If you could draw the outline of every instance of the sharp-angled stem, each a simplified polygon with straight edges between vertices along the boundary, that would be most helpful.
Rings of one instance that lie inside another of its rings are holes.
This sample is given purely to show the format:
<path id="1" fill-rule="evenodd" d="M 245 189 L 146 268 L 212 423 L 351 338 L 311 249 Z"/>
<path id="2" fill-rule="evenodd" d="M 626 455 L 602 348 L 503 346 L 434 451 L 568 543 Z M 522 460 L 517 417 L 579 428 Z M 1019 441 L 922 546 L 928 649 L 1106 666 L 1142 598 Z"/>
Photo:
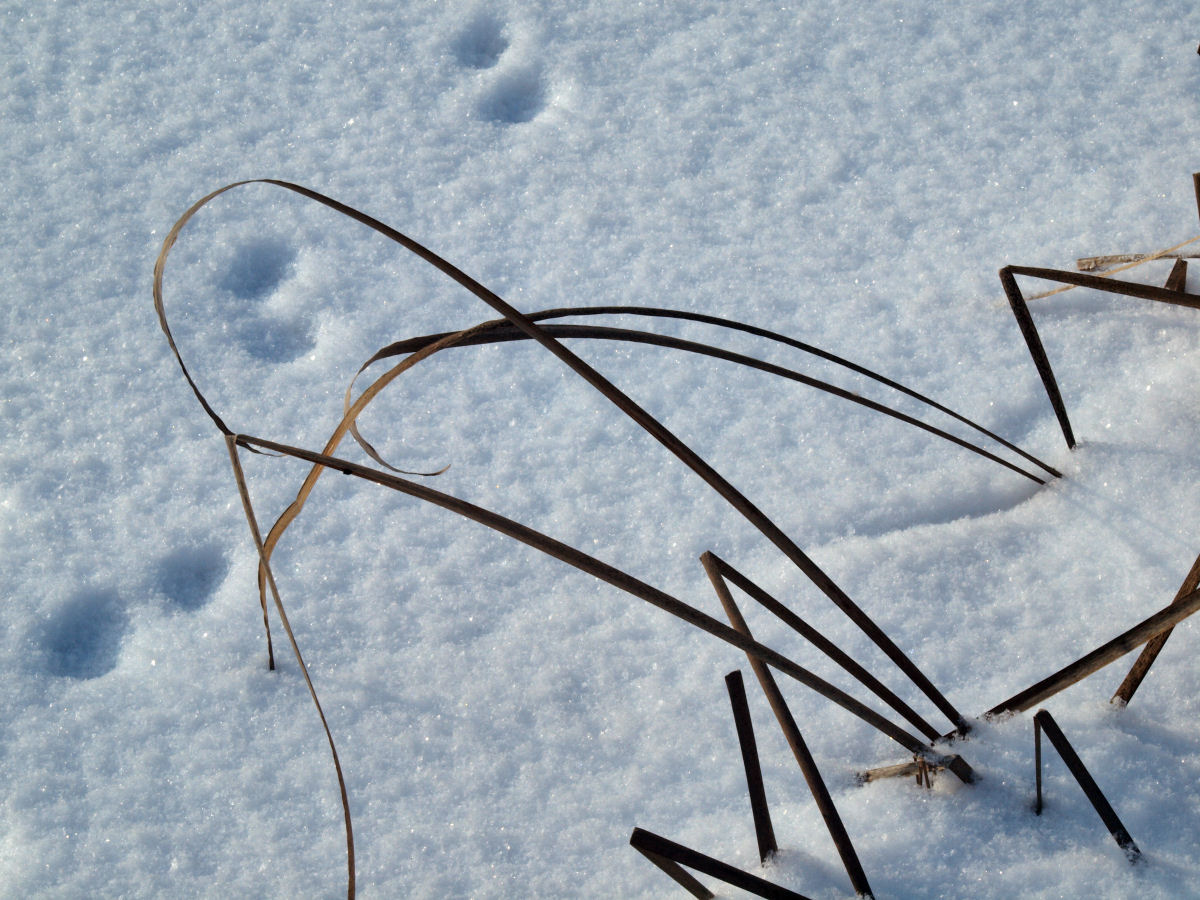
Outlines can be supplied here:
<path id="1" fill-rule="evenodd" d="M 1038 267 L 1008 266 L 1000 270 L 1016 276 L 1027 276 L 1074 286 L 1092 288 L 1099 291 L 1193 308 L 1200 308 L 1200 295 L 1169 290 L 1159 286 L 1126 281 L 1085 273 Z"/>
<path id="2" fill-rule="evenodd" d="M 1073 432 L 1059 388 L 1047 355 L 1023 295 L 1017 285 L 1011 266 L 1000 270 L 1000 279 L 1007 298 L 1058 420 L 1068 448 L 1073 449 L 1076 443 Z"/>
<path id="3" fill-rule="evenodd" d="M 1068 447 L 1073 448 L 1076 442 L 1058 385 L 1024 297 L 1016 283 L 1015 276 L 1025 276 L 1127 296 L 1200 309 L 1200 295 L 1190 294 L 1185 291 L 1135 283 L 1083 273 L 1037 267 L 1005 266 L 999 273 L 1002 285 L 1061 427 Z"/>
<path id="4" fill-rule="evenodd" d="M 639 853 L 671 878 L 686 891 L 698 900 L 715 900 L 716 895 L 710 891 L 698 880 L 677 863 L 663 856 L 646 850 L 641 847 L 633 845 Z"/>
<path id="5" fill-rule="evenodd" d="M 1123 706 L 1129 703 L 1170 636 L 1174 628 L 1168 628 L 1149 640 L 1112 698 L 1112 702 Z M 1197 557 L 1171 604 L 1179 604 L 1200 587 L 1200 557 Z"/>
<path id="6" fill-rule="evenodd" d="M 1036 684 L 998 704 L 985 714 L 990 717 L 1027 710 L 1108 665 L 1154 637 L 1165 632 L 1200 608 L 1200 590 L 1197 590 L 1144 620 L 1137 625 Z"/>
<path id="7" fill-rule="evenodd" d="M 1041 771 L 1040 734 L 1044 732 L 1091 803 L 1114 839 L 1124 852 L 1131 863 L 1137 863 L 1142 853 L 1065 735 L 1047 710 L 1041 709 L 1035 716 L 1036 759 L 1038 775 L 1038 786 L 1036 808 L 1039 815 L 1042 807 L 1040 779 Z"/>
<path id="8" fill-rule="evenodd" d="M 781 692 L 770 671 L 760 661 L 750 658 L 750 664 L 795 757 L 833 841 L 856 893 L 869 896 L 871 892 L 863 869 L 827 787 Z M 706 553 L 701 559 L 733 627 L 749 638 L 753 636 L 725 583 L 711 555 Z"/>
<path id="9" fill-rule="evenodd" d="M 727 562 L 710 552 L 708 556 L 721 574 L 740 589 L 766 608 L 871 691 L 932 741 L 938 740 L 941 734 L 900 698 L 884 685 L 867 670 L 818 631 Z"/>
<path id="10" fill-rule="evenodd" d="M 630 839 L 631 846 L 648 856 L 656 856 L 714 877 L 766 900 L 809 900 L 802 895 L 779 886 L 648 831 L 635 827 Z M 705 896 L 687 888 L 697 897 Z"/>

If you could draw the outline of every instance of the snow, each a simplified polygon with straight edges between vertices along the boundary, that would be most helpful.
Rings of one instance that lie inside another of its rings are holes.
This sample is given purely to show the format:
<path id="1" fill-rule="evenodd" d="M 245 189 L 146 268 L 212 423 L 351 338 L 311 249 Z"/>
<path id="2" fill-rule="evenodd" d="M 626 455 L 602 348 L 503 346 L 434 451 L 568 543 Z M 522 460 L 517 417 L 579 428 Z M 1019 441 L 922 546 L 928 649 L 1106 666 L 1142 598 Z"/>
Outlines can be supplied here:
<path id="1" fill-rule="evenodd" d="M 526 312 L 566 305 L 647 304 L 735 318 L 810 342 L 920 390 L 1042 457 L 1065 474 L 1045 487 L 903 424 L 766 374 L 661 348 L 578 340 L 568 345 L 668 426 L 761 508 L 857 602 L 975 724 L 955 747 L 980 776 L 970 787 L 943 773 L 928 792 L 906 779 L 856 785 L 854 773 L 910 756 L 884 736 L 784 677 L 783 687 L 878 897 L 1179 897 L 1200 871 L 1200 683 L 1191 622 L 1180 625 L 1129 708 L 1108 703 L 1133 655 L 1046 702 L 1144 853 L 1131 867 L 1052 751 L 1045 758 L 1046 811 L 1033 816 L 1033 711 L 993 722 L 973 717 L 1168 605 L 1197 553 L 1200 321 L 1192 310 L 1078 290 L 1031 304 L 1081 446 L 1068 452 L 995 274 L 1005 264 L 1070 268 L 1078 256 L 1159 250 L 1196 235 L 1196 12 L 1185 3 L 984 2 L 951 9 L 910 2 L 753 5 L 527 2 L 77 2 L 0 8 L 2 259 L 6 288 L 0 387 L 0 565 L 6 587 L 0 642 L 0 897 L 344 896 L 346 871 L 338 787 L 318 719 L 276 621 L 277 672 L 267 672 L 253 550 L 223 443 L 178 372 L 151 308 L 151 271 L 166 231 L 196 198 L 237 179 L 272 176 L 305 184 L 405 231 Z M 346 769 L 361 897 L 661 897 L 683 892 L 627 844 L 637 825 L 817 899 L 853 893 L 808 791 L 740 652 L 632 597 L 466 520 L 353 478 L 327 474 L 274 556 L 274 571 Z M 532 526 L 725 620 L 697 557 L 710 549 L 787 603 L 939 725 L 945 721 L 799 571 L 692 473 L 544 350 L 522 342 L 442 352 L 399 378 L 362 417 L 363 433 L 399 468 L 449 470 L 429 484 Z M 180 347 L 205 394 L 235 430 L 319 450 L 341 414 L 343 391 L 360 364 L 385 343 L 496 317 L 471 295 L 362 226 L 275 187 L 251 184 L 217 198 L 185 228 L 165 270 L 165 304 Z M 789 349 L 700 324 L 604 320 L 715 343 L 823 378 L 962 435 L 964 429 L 870 381 Z M 723 676 L 744 669 L 781 855 L 761 871 Z M 257 513 L 269 525 L 307 472 L 295 461 L 242 454 Z M 850 681 L 747 601 L 754 636 L 853 693 Z M 1122 276 L 1162 285 L 1170 265 L 1159 260 Z"/>

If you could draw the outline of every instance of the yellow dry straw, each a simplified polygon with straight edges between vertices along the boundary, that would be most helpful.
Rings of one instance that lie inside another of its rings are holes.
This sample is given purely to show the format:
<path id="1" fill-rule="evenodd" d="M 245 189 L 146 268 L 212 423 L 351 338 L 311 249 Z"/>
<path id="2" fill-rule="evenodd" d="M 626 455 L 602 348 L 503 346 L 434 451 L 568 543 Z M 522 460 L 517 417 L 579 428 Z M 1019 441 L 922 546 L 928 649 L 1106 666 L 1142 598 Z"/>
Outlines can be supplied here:
<path id="1" fill-rule="evenodd" d="M 1107 278 L 1140 265 L 1165 257 L 1186 246 L 1200 240 L 1200 235 L 1173 246 L 1143 257 L 1139 258 L 1132 262 L 1103 273 L 1096 273 L 1098 277 Z M 1028 301 L 1042 299 L 1074 289 L 1077 285 L 1067 285 L 1028 297 Z"/>

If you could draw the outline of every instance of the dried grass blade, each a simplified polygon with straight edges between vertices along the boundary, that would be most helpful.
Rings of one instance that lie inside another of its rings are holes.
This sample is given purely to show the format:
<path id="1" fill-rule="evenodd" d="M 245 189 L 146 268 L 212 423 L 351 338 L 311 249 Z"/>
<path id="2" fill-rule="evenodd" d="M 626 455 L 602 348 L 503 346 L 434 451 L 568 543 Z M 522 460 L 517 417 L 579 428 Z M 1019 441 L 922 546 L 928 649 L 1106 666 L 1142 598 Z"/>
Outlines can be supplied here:
<path id="1" fill-rule="evenodd" d="M 357 221 L 404 247 L 442 272 L 494 309 L 571 369 L 657 440 L 723 498 L 793 563 L 840 609 L 881 648 L 963 732 L 970 727 L 962 716 L 920 672 L 872 619 L 787 535 L 752 502 L 659 421 L 593 368 L 541 329 L 522 313 L 463 271 L 397 230 L 362 212 L 303 186 L 274 179 L 259 179 L 257 183 L 271 184 L 307 197 Z M 166 255 L 183 225 L 197 210 L 214 197 L 236 186 L 255 182 L 239 182 L 216 191 L 194 204 L 168 235 L 155 270 L 156 307 L 161 308 L 161 277 Z M 212 413 L 227 434 L 223 423 Z M 196 388 L 197 396 L 206 404 Z M 182 367 L 182 358 L 175 352 Z"/>
<path id="2" fill-rule="evenodd" d="M 347 853 L 348 880 L 347 893 L 348 900 L 355 900 L 355 860 L 353 831 L 346 784 L 333 736 L 284 608 L 275 580 L 265 553 L 264 543 L 257 523 L 244 474 L 238 454 L 238 442 L 236 436 L 228 433 L 225 438 L 239 493 L 250 530 L 254 540 L 261 567 L 265 572 L 276 609 L 288 638 L 326 735 L 338 781 L 344 819 Z"/>
<path id="3" fill-rule="evenodd" d="M 492 511 L 418 483 L 346 460 L 248 435 L 236 435 L 239 446 L 260 448 L 352 475 L 425 501 L 483 525 L 570 565 L 646 602 L 730 644 L 798 681 L 882 731 L 910 752 L 927 753 L 928 749 L 922 742 L 848 694 L 825 681 L 782 654 L 745 636 L 701 611 L 619 569 L 531 528 Z"/>
<path id="4" fill-rule="evenodd" d="M 573 307 L 554 309 L 528 314 L 529 319 L 536 322 L 565 317 L 607 315 L 627 315 L 692 321 L 746 333 L 788 346 L 838 365 L 908 396 L 963 424 L 1041 468 L 1054 477 L 1062 477 L 1060 472 L 1015 444 L 994 433 L 971 419 L 898 382 L 888 378 L 868 368 L 786 335 L 731 319 L 677 310 L 636 306 L 602 306 L 598 307 Z M 409 340 L 386 346 L 373 357 L 372 361 L 416 349 Z"/>
<path id="5" fill-rule="evenodd" d="M 1077 269 L 1081 271 L 1096 272 L 1110 275 L 1115 273 L 1105 271 L 1108 267 L 1124 263 L 1140 263 L 1158 259 L 1167 259 L 1182 260 L 1199 258 L 1193 253 L 1184 254 L 1173 253 L 1168 250 L 1149 254 L 1141 253 L 1115 254 L 1080 258 L 1076 260 Z M 1197 239 L 1192 239 L 1184 243 L 1190 243 Z"/>
<path id="6" fill-rule="evenodd" d="M 1047 678 L 995 706 L 984 715 L 988 717 L 1025 711 L 1110 664 L 1139 646 L 1162 634 L 1200 609 L 1200 589 L 1195 591 L 1166 607 Z"/>
<path id="7" fill-rule="evenodd" d="M 411 355 L 389 370 L 373 382 L 353 403 L 349 403 L 349 388 L 343 417 L 327 441 L 323 451 L 324 455 L 331 455 L 347 434 L 353 432 L 357 417 L 386 386 L 410 368 L 440 350 L 476 333 L 485 326 L 476 326 L 460 332 L 448 335 Z M 282 536 L 302 511 L 323 470 L 323 466 L 316 464 L 310 471 L 303 482 L 294 501 L 290 504 L 272 526 L 265 540 L 265 555 L 268 562 Z M 374 459 L 393 471 L 401 472 L 381 460 L 366 441 L 359 441 Z M 261 600 L 265 597 L 265 573 L 260 565 L 258 585 Z"/>
<path id="8" fill-rule="evenodd" d="M 544 332 L 557 339 L 596 339 L 645 344 L 683 351 L 718 359 L 764 372 L 811 387 L 910 425 L 965 449 L 1019 474 L 1039 484 L 1045 484 L 1044 480 L 1022 468 L 966 440 L 885 405 L 829 383 L 774 364 L 707 344 L 638 330 L 598 326 L 574 325 L 541 325 Z M 526 335 L 501 321 L 486 331 L 454 343 L 460 347 L 529 339 Z M 440 340 L 444 335 L 432 335 L 390 345 L 387 351 L 411 352 L 424 346 L 430 341 Z M 381 350 L 373 359 L 386 358 Z"/>

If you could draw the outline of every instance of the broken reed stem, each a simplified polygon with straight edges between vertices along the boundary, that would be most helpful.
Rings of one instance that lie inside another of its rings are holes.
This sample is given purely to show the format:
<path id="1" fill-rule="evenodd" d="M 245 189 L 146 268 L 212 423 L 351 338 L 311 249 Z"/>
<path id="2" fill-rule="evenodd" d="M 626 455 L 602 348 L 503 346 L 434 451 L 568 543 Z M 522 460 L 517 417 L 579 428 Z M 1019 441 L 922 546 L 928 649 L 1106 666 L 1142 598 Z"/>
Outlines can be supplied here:
<path id="1" fill-rule="evenodd" d="M 1129 703 L 1173 631 L 1173 625 L 1151 638 L 1110 701 L 1123 706 Z M 1198 556 L 1172 602 L 1172 606 L 1178 605 L 1200 587 L 1200 556 Z"/>
<path id="2" fill-rule="evenodd" d="M 1068 448 L 1073 449 L 1076 443 L 1061 394 L 1047 355 L 1028 308 L 1026 300 L 1017 284 L 1015 276 L 1025 276 L 1090 288 L 1116 294 L 1200 309 L 1200 295 L 1080 273 L 1036 267 L 1007 266 L 998 271 L 1001 283 L 1064 435 Z"/>
<path id="3" fill-rule="evenodd" d="M 827 787 L 778 686 L 770 672 L 759 660 L 750 658 L 750 664 L 795 757 L 838 852 L 854 889 L 860 895 L 871 896 L 871 891 L 861 864 Z M 733 627 L 748 638 L 752 637 L 751 632 L 726 585 L 711 554 L 706 554 L 700 558 Z"/>
<path id="4" fill-rule="evenodd" d="M 1149 254 L 1141 253 L 1117 254 L 1080 258 L 1075 261 L 1078 271 L 1097 272 L 1102 272 L 1110 266 L 1125 263 L 1141 263 L 1159 259 L 1167 259 L 1182 260 L 1200 258 L 1197 254 L 1184 254 L 1171 252 L 1175 247 L 1167 250 Z M 1032 297 L 1028 299 L 1039 299 L 1039 297 Z M 1184 243 L 1191 243 L 1196 238 Z M 1110 275 L 1115 272 L 1106 272 Z"/>
<path id="5" fill-rule="evenodd" d="M 630 845 L 649 858 L 697 897 L 715 896 L 692 878 L 691 880 L 704 894 L 688 886 L 668 867 L 657 861 L 655 857 L 684 866 L 719 879 L 727 884 L 768 900 L 810 900 L 802 895 L 745 872 L 730 865 L 635 826 L 630 838 Z"/>
<path id="6" fill-rule="evenodd" d="M 1168 290 L 1182 292 L 1186 290 L 1187 267 L 1187 263 L 1185 259 L 1177 259 L 1172 267 L 1167 279 L 1164 284 L 1164 288 Z"/>
<path id="7" fill-rule="evenodd" d="M 1063 283 L 1073 286 L 1092 288 L 1101 291 L 1140 299 L 1144 299 L 1191 308 L 1200 308 L 1200 295 L 1170 290 L 1156 286 L 1107 278 L 1103 276 L 1038 267 L 1016 266 L 1007 266 L 999 271 L 1024 276 Z"/>
<path id="8" fill-rule="evenodd" d="M 1041 722 L 1035 714 L 1034 721 L 1035 751 L 1035 802 L 1034 809 L 1035 815 L 1041 816 L 1043 808 L 1042 774 Z"/>
<path id="9" fill-rule="evenodd" d="M 731 565 L 710 551 L 708 555 L 718 572 L 767 609 L 857 680 L 932 741 L 938 740 L 942 735 L 861 665 L 818 631 Z"/>
<path id="10" fill-rule="evenodd" d="M 1200 608 L 1200 590 L 1194 590 L 1188 595 L 1166 607 L 1120 635 L 1043 680 L 995 706 L 984 715 L 990 717 L 1027 710 L 1108 665 L 1142 644 L 1164 633 Z"/>
<path id="11" fill-rule="evenodd" d="M 242 504 L 260 561 L 266 575 L 275 606 L 298 663 L 311 698 L 316 708 L 328 742 L 338 781 L 343 812 L 346 841 L 348 877 L 347 900 L 355 900 L 355 860 L 353 831 L 346 784 L 333 736 L 284 608 L 272 571 L 267 560 L 263 542 L 253 509 L 238 452 L 238 444 L 236 436 L 230 434 L 225 436 L 225 440 Z"/>
<path id="12" fill-rule="evenodd" d="M 931 773 L 943 771 L 944 767 L 931 763 L 923 757 L 918 757 L 913 760 L 903 763 L 866 770 L 857 774 L 856 779 L 859 784 L 865 784 L 890 778 L 916 776 L 920 785 L 923 772 L 926 786 L 931 786 Z"/>
<path id="13" fill-rule="evenodd" d="M 1113 838 L 1125 853 L 1130 863 L 1137 863 L 1141 856 L 1141 852 L 1115 811 L 1060 728 L 1047 710 L 1042 709 L 1034 716 L 1035 736 L 1035 760 L 1037 768 L 1035 813 L 1040 816 L 1042 809 L 1041 772 L 1041 734 L 1044 732 L 1089 800 Z"/>
<path id="14" fill-rule="evenodd" d="M 1077 269 L 1082 270 L 1094 270 L 1100 268 L 1107 261 L 1128 263 L 1110 271 L 1092 276 L 1097 278 L 1104 279 L 1149 262 L 1163 258 L 1171 258 L 1174 252 L 1190 244 L 1200 240 L 1200 235 L 1151 254 L 1127 254 L 1120 257 L 1096 257 L 1077 260 Z M 1031 300 L 1042 299 L 1071 290 L 1080 284 L 1068 282 L 1066 286 L 1034 295 L 1027 299 Z"/>
<path id="15" fill-rule="evenodd" d="M 742 676 L 740 670 L 735 670 L 726 676 L 725 681 L 730 699 L 744 767 L 761 863 L 765 864 L 769 857 L 777 851 L 778 847 L 767 802 L 755 736 Z"/>

